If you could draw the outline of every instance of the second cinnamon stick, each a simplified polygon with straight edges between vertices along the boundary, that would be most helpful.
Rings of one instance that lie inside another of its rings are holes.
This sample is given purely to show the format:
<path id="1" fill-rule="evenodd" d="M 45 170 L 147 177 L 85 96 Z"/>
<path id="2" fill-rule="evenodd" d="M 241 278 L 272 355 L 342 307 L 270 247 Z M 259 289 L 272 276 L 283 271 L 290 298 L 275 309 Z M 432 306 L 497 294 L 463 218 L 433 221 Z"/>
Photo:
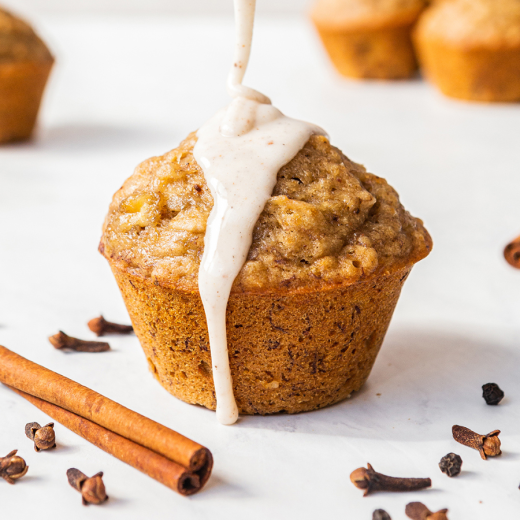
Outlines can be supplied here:
<path id="1" fill-rule="evenodd" d="M 11 389 L 61 424 L 109 454 L 128 464 L 184 496 L 193 494 L 200 490 L 209 476 L 209 472 L 204 468 L 198 472 L 192 472 L 165 457 L 156 453 L 94 423 L 62 408 L 16 389 Z"/>

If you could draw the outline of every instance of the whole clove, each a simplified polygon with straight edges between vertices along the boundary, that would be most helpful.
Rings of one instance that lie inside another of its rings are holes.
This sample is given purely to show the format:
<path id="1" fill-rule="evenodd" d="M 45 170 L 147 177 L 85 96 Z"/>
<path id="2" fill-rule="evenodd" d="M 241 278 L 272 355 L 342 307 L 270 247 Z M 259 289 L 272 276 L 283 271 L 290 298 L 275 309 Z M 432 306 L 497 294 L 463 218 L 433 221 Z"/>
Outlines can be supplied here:
<path id="1" fill-rule="evenodd" d="M 507 262 L 512 266 L 516 268 L 520 269 L 520 237 L 518 237 L 507 245 L 504 250 L 504 256 Z"/>
<path id="2" fill-rule="evenodd" d="M 488 383 L 482 386 L 483 393 L 483 397 L 488 405 L 498 405 L 503 398 L 504 397 L 504 393 L 496 383 Z"/>
<path id="3" fill-rule="evenodd" d="M 28 438 L 34 441 L 34 447 L 35 451 L 48 450 L 56 447 L 54 427 L 54 423 L 49 423 L 42 428 L 37 422 L 27 423 L 25 427 L 25 433 Z"/>
<path id="4" fill-rule="evenodd" d="M 454 425 L 452 428 L 453 438 L 459 443 L 477 450 L 480 454 L 482 459 L 486 460 L 488 456 L 493 457 L 501 454 L 501 442 L 498 436 L 500 434 L 500 430 L 495 430 L 486 435 L 481 435 L 463 426 Z"/>
<path id="5" fill-rule="evenodd" d="M 0 477 L 1 477 L 11 484 L 14 484 L 16 480 L 24 476 L 28 472 L 28 467 L 24 459 L 16 455 L 18 450 L 13 450 L 4 457 L 0 457 Z"/>
<path id="6" fill-rule="evenodd" d="M 67 475 L 68 481 L 71 486 L 82 494 L 82 501 L 83 505 L 93 504 L 98 505 L 106 501 L 108 498 L 102 478 L 103 476 L 103 472 L 99 472 L 91 477 L 88 477 L 78 469 L 74 468 L 67 469 Z"/>
<path id="7" fill-rule="evenodd" d="M 69 336 L 60 330 L 58 333 L 48 338 L 51 344 L 58 350 L 69 350 L 81 352 L 102 352 L 110 350 L 110 346 L 107 342 L 89 341 L 82 340 Z"/>
<path id="8" fill-rule="evenodd" d="M 382 509 L 378 509 L 374 511 L 372 516 L 372 520 L 391 520 L 391 519 L 390 515 L 384 510 Z"/>
<path id="9" fill-rule="evenodd" d="M 405 509 L 405 513 L 410 519 L 415 520 L 448 520 L 447 513 L 449 509 L 443 509 L 436 512 L 431 512 L 423 503 L 417 502 L 408 503 Z"/>
<path id="10" fill-rule="evenodd" d="M 454 477 L 460 474 L 462 465 L 462 460 L 460 456 L 454 453 L 450 453 L 440 459 L 439 466 L 442 472 L 447 474 L 448 477 Z"/>
<path id="11" fill-rule="evenodd" d="M 351 482 L 360 489 L 365 490 L 364 497 L 374 491 L 412 491 L 424 489 L 431 486 L 431 479 L 427 478 L 404 478 L 392 477 L 378 473 L 373 469 L 372 465 L 368 463 L 366 468 L 359 468 L 353 471 L 350 476 Z"/>
<path id="12" fill-rule="evenodd" d="M 95 333 L 98 337 L 107 334 L 129 334 L 133 332 L 133 325 L 125 325 L 119 324 L 105 320 L 102 315 L 98 317 L 93 319 L 88 322 L 88 326 L 91 331 Z"/>

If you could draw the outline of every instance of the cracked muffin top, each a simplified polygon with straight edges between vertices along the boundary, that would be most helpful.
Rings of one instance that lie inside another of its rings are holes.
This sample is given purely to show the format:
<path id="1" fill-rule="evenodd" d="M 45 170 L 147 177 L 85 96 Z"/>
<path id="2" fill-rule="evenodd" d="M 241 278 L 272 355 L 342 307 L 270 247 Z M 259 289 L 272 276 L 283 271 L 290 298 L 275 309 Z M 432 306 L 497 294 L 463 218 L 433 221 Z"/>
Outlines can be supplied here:
<path id="1" fill-rule="evenodd" d="M 275 188 L 254 228 L 252 244 L 245 264 L 234 282 L 233 292 L 271 293 L 280 290 L 317 289 L 352 283 L 380 273 L 391 272 L 405 265 L 409 265 L 427 256 L 432 246 L 431 238 L 420 220 L 413 217 L 403 208 L 395 191 L 385 180 L 367 172 L 364 167 L 351 161 L 329 142 L 326 137 L 314 135 L 291 161 L 279 170 Z M 134 173 L 114 195 L 103 228 L 100 250 L 116 267 L 159 284 L 186 291 L 198 291 L 198 270 L 203 252 L 206 223 L 214 202 L 202 172 L 192 155 L 197 136 L 193 132 L 175 149 L 162 156 L 150 158 L 138 166 Z"/>
<path id="2" fill-rule="evenodd" d="M 53 59 L 51 54 L 44 42 L 39 38 L 30 25 L 19 18 L 0 8 L 0 63 L 19 62 L 49 61 Z"/>
<path id="3" fill-rule="evenodd" d="M 520 0 L 437 0 L 424 14 L 419 21 L 418 29 L 423 37 L 434 38 L 439 38 L 452 43 L 469 47 L 473 47 L 481 45 L 487 46 L 520 45 Z"/>
<path id="4" fill-rule="evenodd" d="M 414 21 L 427 4 L 427 0 L 317 0 L 311 10 L 311 17 L 316 24 L 326 26 L 330 29 L 336 28 L 340 30 L 350 27 L 359 28 L 363 27 L 367 29 L 381 25 L 386 25 L 393 20 L 396 25 L 410 23 Z"/>

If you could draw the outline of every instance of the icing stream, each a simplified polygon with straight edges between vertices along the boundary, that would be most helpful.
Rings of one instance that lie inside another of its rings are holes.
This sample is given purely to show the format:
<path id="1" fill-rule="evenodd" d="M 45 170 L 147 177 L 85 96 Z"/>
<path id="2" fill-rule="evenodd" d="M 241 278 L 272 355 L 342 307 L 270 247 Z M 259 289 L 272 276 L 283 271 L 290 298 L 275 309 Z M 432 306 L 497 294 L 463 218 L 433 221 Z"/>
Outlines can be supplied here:
<path id="1" fill-rule="evenodd" d="M 209 335 L 217 406 L 217 419 L 224 424 L 233 424 L 238 419 L 238 411 L 234 397 L 227 345 L 226 326 L 226 309 L 232 285 L 245 262 L 252 242 L 253 229 L 276 184 L 278 170 L 289 162 L 303 147 L 312 134 L 325 134 L 319 127 L 287 117 L 274 107 L 266 96 L 242 84 L 250 54 L 254 18 L 255 0 L 235 0 L 237 39 L 233 66 L 228 79 L 228 89 L 233 101 L 202 126 L 197 133 L 198 139 L 194 149 L 194 157 L 202 169 L 214 200 L 214 206 L 209 216 L 205 238 L 205 248 L 199 271 L 199 290 L 205 311 Z"/>

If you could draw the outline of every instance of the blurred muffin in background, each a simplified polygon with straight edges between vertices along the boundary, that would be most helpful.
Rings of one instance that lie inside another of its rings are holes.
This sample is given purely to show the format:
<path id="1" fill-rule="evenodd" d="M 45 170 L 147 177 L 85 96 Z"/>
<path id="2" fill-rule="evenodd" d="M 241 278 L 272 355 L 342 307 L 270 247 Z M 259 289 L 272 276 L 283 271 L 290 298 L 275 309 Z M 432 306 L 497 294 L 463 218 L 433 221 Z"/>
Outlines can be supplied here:
<path id="1" fill-rule="evenodd" d="M 411 38 L 411 31 L 419 16 L 427 4 L 427 0 L 317 0 L 311 11 L 311 18 L 332 61 L 339 73 L 347 77 L 367 79 L 399 79 L 411 77 L 418 67 Z"/>
<path id="2" fill-rule="evenodd" d="M 43 92 L 54 60 L 48 48 L 27 23 L 1 8 L 0 9 L 0 143 L 30 138 L 34 128 Z"/>
<path id="3" fill-rule="evenodd" d="M 520 101 L 520 0 L 439 0 L 426 10 L 416 27 L 414 38 L 421 64 L 426 75 L 445 95 L 460 99 L 490 102 L 505 102 Z"/>

